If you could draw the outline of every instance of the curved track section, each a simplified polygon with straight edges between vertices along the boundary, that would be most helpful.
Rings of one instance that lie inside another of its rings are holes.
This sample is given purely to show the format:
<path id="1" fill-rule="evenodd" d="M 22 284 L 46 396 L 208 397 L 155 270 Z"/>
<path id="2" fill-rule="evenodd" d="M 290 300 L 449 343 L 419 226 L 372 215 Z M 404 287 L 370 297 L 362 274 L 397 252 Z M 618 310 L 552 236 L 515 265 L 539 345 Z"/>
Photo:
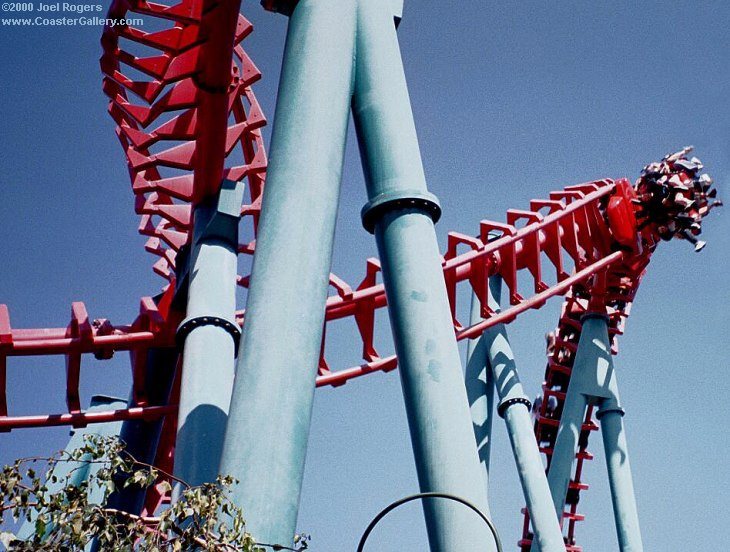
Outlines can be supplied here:
<path id="1" fill-rule="evenodd" d="M 623 334 L 633 301 L 652 254 L 661 240 L 668 241 L 674 238 L 689 241 L 699 252 L 706 244 L 697 238 L 701 233 L 702 220 L 714 208 L 723 204 L 715 199 L 717 193 L 708 174 L 699 174 L 704 167 L 698 158 L 686 158 L 692 148 L 688 147 L 644 168 L 635 186 L 620 183 L 606 210 L 606 219 L 614 223 L 616 240 L 633 252 L 620 263 L 613 265 L 594 279 L 589 287 L 582 284 L 575 285 L 565 299 L 557 328 L 548 335 L 547 362 L 541 396 L 534 407 L 536 440 L 549 468 L 582 328 L 581 319 L 587 312 L 599 312 L 608 315 L 612 354 L 618 354 L 617 337 Z M 583 478 L 584 462 L 592 460 L 594 456 L 587 450 L 590 433 L 599 429 L 593 418 L 593 407 L 588 407 L 580 436 L 571 480 L 568 488 L 562 522 L 567 552 L 579 552 L 583 549 L 576 544 L 575 530 L 577 523 L 585 519 L 578 511 L 581 492 L 589 489 Z M 530 552 L 533 538 L 528 510 L 524 508 L 523 536 L 518 544 L 522 552 Z M 632 227 L 636 228 L 633 233 L 627 231 Z"/>
<path id="2" fill-rule="evenodd" d="M 620 264 L 627 254 L 612 237 L 612 230 L 603 211 L 617 186 L 612 180 L 603 180 L 552 193 L 549 200 L 533 200 L 530 211 L 508 211 L 506 224 L 482 220 L 479 237 L 451 233 L 443 263 L 444 274 L 450 299 L 457 339 L 474 338 L 491 325 L 513 321 L 521 312 L 542 307 L 550 297 L 566 294 L 573 286 L 612 266 Z M 132 361 L 133 385 L 140 402 L 145 403 L 140 391 L 144 388 L 142 360 L 148 348 L 173 345 L 174 330 L 179 318 L 170 308 L 174 289 L 170 285 L 158 304 L 150 299 L 143 300 L 144 313 L 131 325 L 114 327 L 106 321 L 90 323 L 81 303 L 74 304 L 72 322 L 65 328 L 53 330 L 13 330 L 8 316 L 0 317 L 0 357 L 27 355 L 65 355 L 67 363 L 67 402 L 72 419 L 63 414 L 30 419 L 0 415 L 0 428 L 26 427 L 32 425 L 51 425 L 43 420 L 51 419 L 82 423 L 78 406 L 78 381 L 82 353 L 93 353 L 99 358 L 107 358 L 116 350 L 133 350 Z M 331 280 L 337 291 L 327 301 L 327 322 L 350 318 L 357 326 L 365 364 L 333 370 L 322 355 L 317 385 L 341 385 L 354 378 L 376 371 L 390 371 L 398 365 L 395 356 L 380 356 L 375 345 L 376 311 L 386 306 L 384 287 L 376 280 L 381 267 L 376 259 L 367 262 L 366 276 L 356 289 L 333 276 Z M 485 321 L 466 327 L 456 318 L 458 285 L 465 286 L 480 298 Z M 498 314 L 489 311 L 486 302 L 487 278 L 496 273 L 503 278 L 509 290 L 511 306 Z M 94 421 L 132 417 L 131 413 L 110 412 L 96 417 Z M 149 414 L 162 415 L 161 411 L 149 407 Z M 549 284 L 547 271 L 553 273 Z M 145 322 L 153 317 L 155 324 Z M 0 396 L 5 396 L 1 385 Z"/>
<path id="3" fill-rule="evenodd" d="M 548 200 L 532 200 L 529 210 L 508 210 L 506 223 L 483 220 L 477 237 L 451 232 L 448 236 L 448 246 L 443 258 L 443 268 L 457 339 L 476 338 L 487 328 L 499 323 L 508 323 L 527 310 L 540 308 L 553 296 L 566 294 L 572 285 L 585 280 L 595 273 L 621 261 L 626 253 L 618 249 L 603 211 L 616 187 L 613 180 L 601 180 L 552 192 Z M 336 371 L 330 370 L 324 357 L 320 362 L 320 384 L 340 385 L 357 376 L 379 370 L 386 371 L 394 369 L 398 360 L 394 356 L 380 356 L 374 343 L 376 311 L 386 306 L 385 289 L 376 280 L 381 267 L 375 258 L 367 261 L 366 276 L 356 288 L 333 277 L 330 283 L 338 292 L 327 301 L 327 321 L 333 321 L 350 316 L 354 318 L 362 343 L 364 364 Z M 468 286 L 479 299 L 484 320 L 471 326 L 463 324 L 457 317 L 458 286 Z M 487 278 L 493 275 L 500 275 L 508 288 L 510 306 L 497 315 L 487 305 Z"/>
<path id="4" fill-rule="evenodd" d="M 153 270 L 169 281 L 173 281 L 176 255 L 189 240 L 193 206 L 218 191 L 222 178 L 238 181 L 248 178 L 249 199 L 242 209 L 242 216 L 253 218 L 253 229 L 257 223 L 267 161 L 260 129 L 266 121 L 250 86 L 260 78 L 260 73 L 244 51 L 241 42 L 252 32 L 252 26 L 239 12 L 240 0 L 186 0 L 171 6 L 138 0 L 114 0 L 109 11 L 109 18 L 124 18 L 131 12 L 145 17 L 144 29 L 157 29 L 147 32 L 139 28 L 115 26 L 105 28 L 102 38 L 103 53 L 100 63 L 104 75 L 103 90 L 110 99 L 109 112 L 117 124 L 116 131 L 125 153 L 135 198 L 135 210 L 141 216 L 139 232 L 149 237 L 145 249 L 159 257 Z"/>

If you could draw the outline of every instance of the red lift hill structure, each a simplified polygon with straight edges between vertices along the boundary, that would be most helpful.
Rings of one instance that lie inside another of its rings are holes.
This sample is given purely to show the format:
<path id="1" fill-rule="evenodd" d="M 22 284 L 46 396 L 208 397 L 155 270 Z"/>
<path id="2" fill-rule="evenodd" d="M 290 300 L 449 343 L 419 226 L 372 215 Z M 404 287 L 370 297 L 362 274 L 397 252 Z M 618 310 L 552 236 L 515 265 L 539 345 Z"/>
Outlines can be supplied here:
<path id="1" fill-rule="evenodd" d="M 157 258 L 152 269 L 166 281 L 162 294 L 141 298 L 138 318 L 122 326 L 88 314 L 83 302 L 72 303 L 70 320 L 55 328 L 15 329 L 8 307 L 0 304 L 0 432 L 69 424 L 82 433 L 114 428 L 135 456 L 195 484 L 213 481 L 219 472 L 238 478 L 232 497 L 245 511 L 249 530 L 260 541 L 292 546 L 315 386 L 337 386 L 374 372 L 399 369 L 421 492 L 453 496 L 488 516 L 486 472 L 493 415 L 505 419 L 525 501 L 523 534 L 514 540 L 521 551 L 576 552 L 579 496 L 588 489 L 582 475 L 590 434 L 601 431 L 620 551 L 643 551 L 613 357 L 642 278 L 659 243 L 677 238 L 701 250 L 702 219 L 720 202 L 701 162 L 686 148 L 645 167 L 636 181 L 607 178 L 552 191 L 523 209 L 509 209 L 502 221 L 482 220 L 471 235 L 449 233 L 447 251 L 439 252 L 434 227 L 441 213 L 438 199 L 427 190 L 397 39 L 402 0 L 264 0 L 264 7 L 290 18 L 268 164 L 261 128 L 267 123 L 252 88 L 261 75 L 243 47 L 253 27 L 240 12 L 240 0 L 184 0 L 170 5 L 137 0 L 113 0 L 108 18 L 142 17 L 145 26 L 106 26 L 101 37 L 103 88 L 127 162 L 141 234 L 148 237 L 145 248 Z M 362 211 L 362 226 L 375 237 L 381 259 L 367 259 L 361 281 L 349 283 L 329 271 L 348 118 L 352 112 L 357 130 L 369 200 Z M 65 411 L 18 417 L 6 392 L 6 365 L 13 356 L 62 355 L 66 365 Z M 505 328 L 523 312 L 543 308 L 554 295 L 564 297 L 556 329 L 549 333 L 542 396 L 530 402 L 521 385 Z M 447 552 L 502 550 L 481 519 L 454 501 L 428 499 L 423 505 L 431 550 Z M 107 359 L 128 350 L 133 378 L 129 402 L 96 397 L 87 409 L 78 389 L 83 358 Z M 342 367 L 324 356 L 325 342 L 337 329 L 329 323 L 347 318 L 357 326 L 362 364 Z M 118 493 L 114 507 L 150 515 L 176 498 L 154 487 L 145 492 Z M 396 355 L 382 357 L 375 321 L 378 309 L 388 309 Z M 466 288 L 471 296 L 470 319 L 459 319 L 457 305 Z M 252 274 L 237 274 L 238 255 L 253 256 Z M 236 286 L 248 288 L 246 309 L 236 310 Z M 456 342 L 468 341 L 465 369 Z"/>

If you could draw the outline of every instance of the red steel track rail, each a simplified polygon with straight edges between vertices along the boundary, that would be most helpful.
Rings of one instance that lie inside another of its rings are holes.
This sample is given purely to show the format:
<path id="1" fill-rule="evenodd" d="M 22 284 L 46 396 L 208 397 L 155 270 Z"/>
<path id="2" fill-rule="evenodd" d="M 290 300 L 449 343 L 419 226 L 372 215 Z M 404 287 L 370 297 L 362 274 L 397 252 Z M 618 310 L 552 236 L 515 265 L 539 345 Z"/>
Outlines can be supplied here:
<path id="1" fill-rule="evenodd" d="M 612 251 L 611 230 L 601 210 L 615 188 L 613 181 L 605 180 L 552 192 L 550 200 L 532 202 L 533 211 L 508 211 L 508 224 L 481 221 L 479 238 L 450 233 L 448 248 L 443 261 L 444 275 L 451 300 L 452 312 L 456 313 L 457 284 L 466 285 L 481 299 L 485 321 L 466 327 L 454 315 L 454 329 L 458 339 L 474 338 L 491 325 L 513 321 L 521 312 L 542 307 L 550 297 L 564 294 L 596 273 L 622 263 L 626 252 L 621 250 Z M 122 411 L 99 413 L 88 419 L 79 409 L 78 386 L 82 354 L 93 354 L 98 358 L 109 358 L 113 352 L 128 350 L 144 352 L 151 347 L 172 346 L 176 317 L 168 310 L 173 288 L 169 287 L 159 306 L 149 298 L 143 299 L 139 318 L 129 325 L 113 326 L 106 320 L 90 320 L 83 303 L 73 303 L 71 321 L 66 328 L 29 330 L 11 328 L 7 307 L 0 308 L 0 361 L 4 364 L 6 357 L 37 355 L 62 355 L 66 357 L 67 373 L 66 401 L 69 407 L 68 413 L 28 418 L 7 416 L 4 386 L 0 388 L 0 429 L 38 425 L 74 424 L 163 414 L 167 411 L 149 406 L 126 413 Z M 374 344 L 376 310 L 386 306 L 384 287 L 376 281 L 380 263 L 372 259 L 367 262 L 367 274 L 356 290 L 333 275 L 332 280 L 337 292 L 327 300 L 327 322 L 351 317 L 357 325 L 365 364 L 333 371 L 322 356 L 317 385 L 341 385 L 353 378 L 376 371 L 390 371 L 398 365 L 395 356 L 380 357 Z M 485 302 L 487 278 L 496 274 L 503 278 L 509 291 L 511 306 L 498 314 L 489 311 Z M 144 403 L 142 369 L 133 365 L 134 387 L 138 392 L 138 402 Z M 529 275 L 531 281 L 528 291 L 518 287 L 518 274 Z M 548 267 L 555 273 L 553 285 L 546 284 L 544 277 Z M 519 228 L 514 225 L 519 219 L 533 221 Z M 132 358 L 140 362 L 144 354 L 135 354 Z M 457 254 L 462 245 L 468 250 Z M 548 214 L 542 215 L 539 210 L 548 210 Z"/>

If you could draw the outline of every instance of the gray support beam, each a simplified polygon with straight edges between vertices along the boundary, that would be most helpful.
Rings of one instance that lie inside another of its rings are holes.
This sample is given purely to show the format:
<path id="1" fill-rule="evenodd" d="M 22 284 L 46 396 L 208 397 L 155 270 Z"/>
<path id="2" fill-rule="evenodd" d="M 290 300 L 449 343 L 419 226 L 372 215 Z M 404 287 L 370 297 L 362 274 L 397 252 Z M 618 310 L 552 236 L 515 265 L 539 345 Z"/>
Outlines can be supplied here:
<path id="1" fill-rule="evenodd" d="M 488 354 L 487 345 L 481 337 L 468 340 L 465 373 L 465 382 L 479 458 L 482 465 L 486 488 L 489 489 L 489 478 L 493 420 L 494 412 L 494 380 L 488 364 Z M 476 296 L 472 296 L 470 311 L 470 325 L 482 321 L 480 304 Z"/>
<path id="2" fill-rule="evenodd" d="M 364 226 L 375 234 L 382 265 L 383 277 L 421 492 L 433 491 L 450 493 L 466 499 L 486 512 L 487 498 L 475 443 L 468 403 L 434 228 L 434 221 L 440 212 L 436 198 L 428 192 L 393 18 L 392 0 L 359 0 L 358 5 L 357 52 L 353 113 L 359 140 L 369 200 L 362 213 Z M 423 503 L 432 552 L 494 551 L 496 547 L 488 529 L 475 514 L 462 506 L 445 501 L 430 500 Z"/>
<path id="3" fill-rule="evenodd" d="M 589 314 L 583 317 L 581 334 L 562 414 L 548 476 L 549 483 L 556 512 L 561 516 L 565 506 L 565 499 L 571 477 L 572 467 L 585 414 L 588 404 L 598 404 L 598 416 L 601 423 L 620 552 L 639 552 L 643 550 L 625 437 L 622 420 L 623 412 L 619 402 L 618 387 L 611 354 L 607 318 L 602 314 Z"/>
<path id="4" fill-rule="evenodd" d="M 240 333 L 235 322 L 236 276 L 237 270 L 238 225 L 243 194 L 243 184 L 223 180 L 218 198 L 212 198 L 197 206 L 194 213 L 194 229 L 189 268 L 186 318 L 178 327 L 178 341 L 184 343 L 175 460 L 175 476 L 193 486 L 216 481 L 233 384 L 235 347 Z M 174 496 L 182 490 L 176 484 Z"/>
<path id="5" fill-rule="evenodd" d="M 51 495 L 56 494 L 68 485 L 79 486 L 85 482 L 98 471 L 100 465 L 91 463 L 91 455 L 85 455 L 79 461 L 58 462 L 52 473 L 58 478 L 56 482 L 46 481 L 47 493 Z M 84 428 L 74 429 L 70 432 L 70 439 L 63 452 L 69 453 L 84 446 L 86 438 L 93 435 L 105 437 L 118 436 L 122 425 L 120 420 L 96 424 L 92 424 Z M 121 399 L 100 395 L 96 395 L 91 398 L 90 406 L 88 412 L 102 411 L 123 409 L 127 407 L 127 403 Z M 33 512 L 30 520 L 23 523 L 16 535 L 19 540 L 31 540 L 35 532 L 35 524 L 39 513 Z M 88 496 L 90 503 L 100 503 L 103 495 L 96 486 L 90 486 L 88 490 Z M 46 531 L 51 530 L 48 526 Z"/>
<path id="6" fill-rule="evenodd" d="M 350 105 L 356 19 L 356 0 L 300 0 L 290 17 L 272 137 L 269 166 L 237 370 L 220 471 L 234 476 L 241 482 L 233 488 L 233 500 L 244 509 L 248 529 L 259 542 L 291 546 L 295 529 L 305 460 L 322 333 Z"/>
<path id="7" fill-rule="evenodd" d="M 486 352 L 487 363 L 500 400 L 497 411 L 504 418 L 524 496 L 530 516 L 534 534 L 534 540 L 543 552 L 564 552 L 565 548 L 560 525 L 554 509 L 550 491 L 545 474 L 545 470 L 535 437 L 530 412 L 530 402 L 524 391 L 519 378 L 513 353 L 504 324 L 498 324 L 484 331 L 479 342 Z M 488 300 L 490 308 L 496 312 L 500 312 L 501 277 L 495 276 L 490 278 Z M 474 297 L 472 302 L 479 303 Z"/>

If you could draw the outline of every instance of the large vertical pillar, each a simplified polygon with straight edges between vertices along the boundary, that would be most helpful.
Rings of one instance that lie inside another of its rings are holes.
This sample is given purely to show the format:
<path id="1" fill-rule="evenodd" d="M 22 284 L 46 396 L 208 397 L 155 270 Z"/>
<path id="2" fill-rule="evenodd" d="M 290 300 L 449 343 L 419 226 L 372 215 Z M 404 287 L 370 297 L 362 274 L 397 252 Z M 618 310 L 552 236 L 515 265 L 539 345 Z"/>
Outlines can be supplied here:
<path id="1" fill-rule="evenodd" d="M 375 234 L 381 260 L 392 329 L 398 358 L 407 414 L 421 490 L 448 492 L 464 498 L 486 511 L 487 500 L 477 452 L 466 393 L 434 228 L 439 209 L 436 199 L 427 190 L 393 18 L 392 2 L 388 0 L 358 1 L 357 55 L 353 112 L 357 128 L 370 202 L 363 209 L 363 225 Z M 435 552 L 495 550 L 494 540 L 481 520 L 466 508 L 444 501 L 428 500 L 424 506 L 431 550 Z"/>
<path id="2" fill-rule="evenodd" d="M 240 333 L 235 322 L 235 294 L 237 262 L 237 230 L 243 192 L 241 183 L 223 181 L 218 197 L 210 199 L 196 207 L 194 215 L 194 230 L 188 275 L 188 290 L 186 318 L 178 327 L 177 340 L 184 343 L 175 460 L 175 475 L 192 486 L 216 480 L 233 383 L 235 347 Z M 176 486 L 175 495 L 181 490 Z"/>
<path id="3" fill-rule="evenodd" d="M 52 472 L 57 478 L 55 482 L 51 480 L 46 481 L 47 495 L 52 495 L 58 493 L 65 487 L 71 485 L 78 487 L 99 469 L 100 465 L 91 463 L 91 454 L 86 454 L 78 460 L 58 462 Z M 75 429 L 71 431 L 71 436 L 64 452 L 69 453 L 84 446 L 87 437 L 94 435 L 105 437 L 118 436 L 121 428 L 122 421 L 111 421 L 103 423 L 90 425 L 82 429 Z M 127 403 L 121 399 L 100 395 L 96 395 L 91 398 L 89 412 L 93 412 L 122 409 L 127 407 Z M 39 512 L 32 512 L 30 520 L 23 523 L 17 534 L 18 540 L 29 540 L 33 538 L 36 529 L 35 524 Z M 100 494 L 98 486 L 89 486 L 88 491 L 88 498 L 90 503 L 100 503 L 104 493 Z M 47 533 L 51 528 L 47 523 Z"/>
<path id="4" fill-rule="evenodd" d="M 543 552 L 564 552 L 565 546 L 559 522 L 555 512 L 541 457 L 533 430 L 530 414 L 530 402 L 524 391 L 518 375 L 514 357 L 504 324 L 499 324 L 485 330 L 480 340 L 486 350 L 487 362 L 500 399 L 497 411 L 505 421 L 517 469 L 534 532 L 534 540 Z M 495 276 L 489 280 L 489 305 L 496 312 L 500 311 L 501 277 Z"/>
<path id="5" fill-rule="evenodd" d="M 481 463 L 487 491 L 489 487 L 489 478 L 494 406 L 494 380 L 488 364 L 486 342 L 481 337 L 468 340 L 465 373 L 465 382 L 479 458 Z M 475 324 L 481 320 L 481 306 L 478 299 L 473 294 L 470 310 L 470 323 Z"/>
<path id="6" fill-rule="evenodd" d="M 244 509 L 248 529 L 259 542 L 290 546 L 295 530 L 322 333 L 351 95 L 356 11 L 356 0 L 300 0 L 290 17 L 271 145 L 269 166 L 241 346 L 220 471 L 235 476 L 240 482 L 233 490 L 234 501 Z"/>

